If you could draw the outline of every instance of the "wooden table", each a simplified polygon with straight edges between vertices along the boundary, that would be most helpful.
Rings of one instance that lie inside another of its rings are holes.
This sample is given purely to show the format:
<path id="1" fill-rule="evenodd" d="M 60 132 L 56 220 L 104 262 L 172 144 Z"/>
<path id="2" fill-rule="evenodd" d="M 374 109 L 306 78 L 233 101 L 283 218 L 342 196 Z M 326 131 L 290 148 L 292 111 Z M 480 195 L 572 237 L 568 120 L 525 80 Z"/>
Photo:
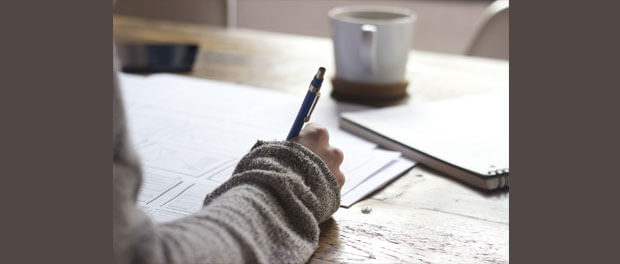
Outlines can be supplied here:
<path id="1" fill-rule="evenodd" d="M 497 263 L 508 262 L 509 248 L 509 194 L 507 190 L 491 192 L 479 191 L 455 181 L 440 173 L 420 165 L 349 209 L 340 208 L 329 222 L 323 223 L 319 248 L 312 258 L 310 263 L 356 263 L 360 262 L 377 263 Z M 332 43 L 329 39 L 238 29 L 229 29 L 114 16 L 114 35 L 117 42 L 132 41 L 155 42 L 186 42 L 200 44 L 200 51 L 192 76 L 237 83 L 303 95 L 308 84 L 308 73 L 314 72 L 319 65 L 330 69 L 334 68 Z M 496 89 L 508 89 L 508 62 L 504 61 L 415 51 L 411 51 L 408 66 L 410 102 L 427 101 L 480 93 Z M 323 90 L 326 95 L 331 91 L 331 83 L 325 81 Z M 371 213 L 362 213 L 362 208 L 371 208 Z"/>

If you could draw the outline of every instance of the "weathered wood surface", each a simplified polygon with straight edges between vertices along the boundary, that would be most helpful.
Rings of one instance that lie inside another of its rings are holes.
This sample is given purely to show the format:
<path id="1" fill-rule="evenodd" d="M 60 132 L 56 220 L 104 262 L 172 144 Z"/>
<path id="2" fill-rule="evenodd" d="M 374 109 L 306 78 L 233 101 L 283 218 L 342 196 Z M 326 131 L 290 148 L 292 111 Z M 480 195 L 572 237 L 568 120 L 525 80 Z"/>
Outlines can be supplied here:
<path id="1" fill-rule="evenodd" d="M 310 263 L 508 263 L 509 249 L 509 195 L 508 191 L 490 192 L 477 191 L 423 166 L 418 166 L 384 188 L 348 209 L 340 208 L 331 220 L 323 224 L 319 250 L 313 256 Z M 199 44 L 201 48 L 192 76 L 244 84 L 302 95 L 309 82 L 308 73 L 314 72 L 319 65 L 327 67 L 330 77 L 333 73 L 333 51 L 330 39 L 281 34 L 239 29 L 226 29 L 116 16 L 114 20 L 114 32 L 116 41 L 189 42 Z M 508 88 L 508 63 L 504 61 L 413 51 L 410 55 L 408 70 L 410 102 L 427 101 L 479 93 L 491 90 Z M 325 94 L 331 90 L 331 84 L 325 81 L 324 90 Z M 369 214 L 362 213 L 363 208 L 373 209 Z"/>

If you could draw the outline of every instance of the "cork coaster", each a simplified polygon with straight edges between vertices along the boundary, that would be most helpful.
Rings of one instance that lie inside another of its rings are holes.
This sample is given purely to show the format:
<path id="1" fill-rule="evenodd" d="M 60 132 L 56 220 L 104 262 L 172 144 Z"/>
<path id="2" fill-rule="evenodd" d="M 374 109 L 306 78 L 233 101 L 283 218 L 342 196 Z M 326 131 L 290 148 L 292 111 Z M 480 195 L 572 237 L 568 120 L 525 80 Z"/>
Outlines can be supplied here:
<path id="1" fill-rule="evenodd" d="M 401 83 L 387 84 L 373 84 L 353 82 L 332 78 L 332 97 L 337 100 L 375 106 L 382 106 L 398 104 L 404 100 L 407 96 L 408 80 Z"/>

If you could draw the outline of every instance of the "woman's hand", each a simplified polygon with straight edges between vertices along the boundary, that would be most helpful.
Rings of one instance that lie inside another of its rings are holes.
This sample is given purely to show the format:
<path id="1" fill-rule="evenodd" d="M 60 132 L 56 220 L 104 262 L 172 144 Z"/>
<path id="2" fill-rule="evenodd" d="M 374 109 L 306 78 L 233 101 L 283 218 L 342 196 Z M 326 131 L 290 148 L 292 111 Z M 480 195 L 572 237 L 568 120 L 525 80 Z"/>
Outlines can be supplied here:
<path id="1" fill-rule="evenodd" d="M 303 145 L 307 147 L 320 157 L 327 165 L 335 177 L 339 188 L 341 188 L 345 181 L 344 175 L 339 168 L 343 161 L 344 157 L 343 153 L 340 149 L 330 146 L 328 130 L 324 127 L 316 123 L 309 123 L 301 130 L 299 135 L 291 140 L 292 141 Z"/>

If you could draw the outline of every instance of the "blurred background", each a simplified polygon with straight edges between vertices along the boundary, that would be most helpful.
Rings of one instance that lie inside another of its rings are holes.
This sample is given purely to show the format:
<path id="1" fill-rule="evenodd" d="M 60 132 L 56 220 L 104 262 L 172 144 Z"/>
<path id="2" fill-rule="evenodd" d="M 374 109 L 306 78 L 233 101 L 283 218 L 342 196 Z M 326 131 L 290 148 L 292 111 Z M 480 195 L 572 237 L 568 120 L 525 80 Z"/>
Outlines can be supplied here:
<path id="1" fill-rule="evenodd" d="M 389 5 L 407 8 L 417 13 L 418 17 L 416 24 L 412 48 L 418 50 L 504 59 L 508 60 L 508 0 L 392 0 L 381 1 L 363 0 L 174 0 L 118 0 L 114 8 L 114 14 L 134 16 L 155 19 L 217 26 L 231 28 L 242 28 L 312 36 L 330 37 L 329 21 L 327 15 L 328 11 L 333 7 L 349 5 Z"/>

